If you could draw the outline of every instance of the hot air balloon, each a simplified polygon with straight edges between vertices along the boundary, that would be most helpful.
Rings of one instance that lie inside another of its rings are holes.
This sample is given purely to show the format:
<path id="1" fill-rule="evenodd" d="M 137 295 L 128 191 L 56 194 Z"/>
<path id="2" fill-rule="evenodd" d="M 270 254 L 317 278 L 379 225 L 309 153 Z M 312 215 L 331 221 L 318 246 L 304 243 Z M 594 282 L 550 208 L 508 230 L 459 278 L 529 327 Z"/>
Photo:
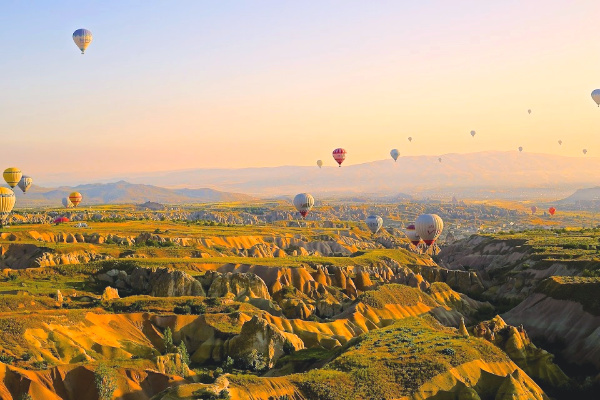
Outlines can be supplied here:
<path id="1" fill-rule="evenodd" d="M 412 225 L 408 225 L 405 229 L 405 233 L 410 242 L 415 246 L 419 245 L 421 241 L 421 239 L 416 230 L 415 225 L 411 224 Z"/>
<path id="2" fill-rule="evenodd" d="M 553 216 L 555 214 L 556 210 L 554 207 L 550 207 L 548 210 L 548 212 L 551 213 L 549 214 Z"/>
<path id="3" fill-rule="evenodd" d="M 10 189 L 4 187 L 0 187 L 0 227 L 4 226 L 8 217 L 14 206 L 15 202 L 15 196 L 14 192 Z"/>
<path id="4" fill-rule="evenodd" d="M 69 208 L 73 207 L 73 203 L 70 201 L 69 197 L 66 197 L 62 199 L 62 203 L 65 208 Z"/>
<path id="5" fill-rule="evenodd" d="M 443 221 L 438 215 L 434 214 L 423 214 L 418 217 L 415 223 L 416 230 L 418 234 L 425 244 L 429 246 L 433 245 L 437 239 L 440 235 L 443 229 Z"/>
<path id="6" fill-rule="evenodd" d="M 476 133 L 473 129 L 470 133 L 473 138 L 476 134 Z"/>
<path id="7" fill-rule="evenodd" d="M 317 164 L 319 168 L 322 168 L 323 163 L 322 160 L 317 160 Z"/>
<path id="8" fill-rule="evenodd" d="M 335 160 L 339 165 L 340 168 L 341 166 L 346 157 L 346 150 L 345 150 L 342 148 L 338 148 L 334 150 L 332 154 Z"/>
<path id="9" fill-rule="evenodd" d="M 12 188 L 14 188 L 19 182 L 22 176 L 22 173 L 20 169 L 13 167 L 6 169 L 3 174 L 4 179 L 8 185 Z"/>
<path id="10" fill-rule="evenodd" d="M 81 50 L 81 54 L 83 54 L 91 42 L 92 42 L 93 38 L 91 31 L 84 29 L 77 29 L 73 34 L 73 40 L 77 46 Z"/>
<path id="11" fill-rule="evenodd" d="M 588 149 L 583 149 L 582 151 L 584 155 L 586 155 L 588 151 L 586 150 Z"/>
<path id="12" fill-rule="evenodd" d="M 75 208 L 82 200 L 82 196 L 81 193 L 77 192 L 73 192 L 69 195 L 69 199 Z"/>
<path id="13" fill-rule="evenodd" d="M 441 164 L 442 161 L 442 158 L 438 158 L 438 160 Z"/>
<path id="14" fill-rule="evenodd" d="M 379 231 L 383 224 L 383 220 L 380 216 L 376 215 L 370 215 L 365 221 L 368 228 L 372 233 L 372 234 L 376 234 Z"/>
<path id="15" fill-rule="evenodd" d="M 531 208 L 531 212 L 533 216 L 537 211 L 537 207 L 536 206 L 532 206 Z"/>
<path id="16" fill-rule="evenodd" d="M 532 110 L 530 109 L 528 109 L 528 114 L 531 114 L 532 112 Z"/>
<path id="17" fill-rule="evenodd" d="M 521 152 L 523 151 L 523 147 L 521 146 L 520 145 L 518 149 L 520 153 Z"/>
<path id="18" fill-rule="evenodd" d="M 304 219 L 308 213 L 314 205 L 314 200 L 313 196 L 307 193 L 301 193 L 296 195 L 292 203 Z"/>
<path id="19" fill-rule="evenodd" d="M 60 223 L 65 223 L 69 222 L 69 219 L 66 217 L 62 216 L 57 218 L 52 221 L 57 225 L 62 224 Z"/>
<path id="20" fill-rule="evenodd" d="M 592 91 L 591 96 L 592 98 L 596 103 L 600 108 L 600 89 L 596 89 Z"/>
<path id="21" fill-rule="evenodd" d="M 396 149 L 392 149 L 390 152 L 391 157 L 396 161 L 400 154 L 398 150 Z"/>
<path id="22" fill-rule="evenodd" d="M 408 137 L 408 141 L 411 142 L 412 142 L 413 138 L 412 140 L 412 137 Z"/>
<path id="23" fill-rule="evenodd" d="M 561 145 L 562 145 L 563 141 L 562 143 L 562 140 L 558 140 L 558 144 Z"/>
<path id="24" fill-rule="evenodd" d="M 22 176 L 18 184 L 19 188 L 21 189 L 23 193 L 26 193 L 29 188 L 32 184 L 33 180 L 31 177 L 27 176 Z"/>

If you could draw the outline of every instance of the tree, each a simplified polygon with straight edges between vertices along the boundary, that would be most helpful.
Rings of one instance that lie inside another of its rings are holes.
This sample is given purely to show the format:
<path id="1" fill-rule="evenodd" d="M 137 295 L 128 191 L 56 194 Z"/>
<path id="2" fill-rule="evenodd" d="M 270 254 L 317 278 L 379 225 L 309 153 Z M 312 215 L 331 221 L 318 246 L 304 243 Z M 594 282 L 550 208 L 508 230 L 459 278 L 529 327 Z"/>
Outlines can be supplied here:
<path id="1" fill-rule="evenodd" d="M 185 344 L 183 340 L 181 340 L 181 341 L 178 347 L 177 346 L 177 351 L 179 354 L 182 362 L 188 365 L 190 364 L 190 360 L 186 345 Z"/>
<path id="2" fill-rule="evenodd" d="M 111 400 L 114 392 L 117 388 L 117 378 L 116 371 L 112 368 L 104 364 L 99 364 L 95 371 L 94 376 L 95 383 L 99 396 L 99 400 Z"/>
<path id="3" fill-rule="evenodd" d="M 174 347 L 173 340 L 172 332 L 170 328 L 171 327 L 167 327 L 164 332 L 163 340 L 165 349 L 165 354 L 169 353 L 173 348 Z"/>

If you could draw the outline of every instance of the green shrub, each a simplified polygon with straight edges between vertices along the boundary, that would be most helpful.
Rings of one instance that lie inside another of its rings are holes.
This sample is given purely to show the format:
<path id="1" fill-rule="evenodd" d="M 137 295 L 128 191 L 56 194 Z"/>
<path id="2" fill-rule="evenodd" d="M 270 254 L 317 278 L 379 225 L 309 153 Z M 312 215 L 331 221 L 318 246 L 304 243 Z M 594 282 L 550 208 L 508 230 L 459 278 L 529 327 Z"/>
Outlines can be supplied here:
<path id="1" fill-rule="evenodd" d="M 115 370 L 105 364 L 99 364 L 94 373 L 94 379 L 96 387 L 98 392 L 98 396 L 99 400 L 111 400 L 114 392 L 117 388 L 117 375 Z"/>
<path id="2" fill-rule="evenodd" d="M 6 364 L 12 364 L 13 360 L 14 362 L 14 357 L 11 356 L 7 354 L 0 354 L 0 362 Z"/>
<path id="3" fill-rule="evenodd" d="M 181 306 L 175 306 L 174 309 L 174 313 L 180 315 L 187 315 L 192 314 L 192 308 L 188 305 L 183 305 Z"/>
<path id="4" fill-rule="evenodd" d="M 234 365 L 234 361 L 231 357 L 227 356 L 222 365 L 223 370 L 226 372 L 231 372 L 233 369 Z"/>

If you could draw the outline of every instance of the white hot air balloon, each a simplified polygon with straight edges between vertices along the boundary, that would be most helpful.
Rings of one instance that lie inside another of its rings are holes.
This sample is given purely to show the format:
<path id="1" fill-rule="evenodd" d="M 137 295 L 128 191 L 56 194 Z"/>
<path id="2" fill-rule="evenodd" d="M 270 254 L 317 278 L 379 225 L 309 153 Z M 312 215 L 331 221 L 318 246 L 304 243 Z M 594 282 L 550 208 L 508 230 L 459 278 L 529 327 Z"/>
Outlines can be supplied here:
<path id="1" fill-rule="evenodd" d="M 596 89 L 592 91 L 591 96 L 594 101 L 600 108 L 600 89 Z"/>
<path id="2" fill-rule="evenodd" d="M 416 228 L 414 224 L 410 224 L 412 225 L 408 225 L 405 229 L 405 234 L 409 240 L 414 246 L 418 246 L 420 244 L 421 240 L 420 236 L 419 235 L 416 230 Z"/>
<path id="3" fill-rule="evenodd" d="M 398 158 L 400 154 L 398 150 L 396 149 L 392 149 L 390 152 L 391 157 L 395 160 L 393 161 L 397 161 Z"/>
<path id="4" fill-rule="evenodd" d="M 33 180 L 31 177 L 27 176 L 22 176 L 18 184 L 19 188 L 21 189 L 23 193 L 26 193 L 32 184 Z"/>
<path id="5" fill-rule="evenodd" d="M 423 214 L 418 217 L 415 223 L 415 227 L 418 234 L 425 244 L 429 246 L 433 245 L 437 239 L 440 235 L 443 229 L 443 220 L 438 215 L 434 214 Z"/>
<path id="6" fill-rule="evenodd" d="M 470 133 L 473 138 L 476 134 L 476 133 L 473 129 Z"/>
<path id="7" fill-rule="evenodd" d="M 317 160 L 317 164 L 319 168 L 322 168 L 323 162 L 322 160 Z"/>
<path id="8" fill-rule="evenodd" d="M 372 233 L 372 234 L 376 234 L 381 228 L 383 224 L 383 220 L 380 216 L 376 215 L 370 215 L 365 221 L 368 228 Z"/>
<path id="9" fill-rule="evenodd" d="M 73 204 L 68 197 L 66 197 L 62 199 L 62 203 L 65 208 L 71 208 L 75 206 Z"/>
<path id="10" fill-rule="evenodd" d="M 308 213 L 314 205 L 314 200 L 313 196 L 307 193 L 301 193 L 297 194 L 293 200 L 293 204 L 304 219 Z"/>

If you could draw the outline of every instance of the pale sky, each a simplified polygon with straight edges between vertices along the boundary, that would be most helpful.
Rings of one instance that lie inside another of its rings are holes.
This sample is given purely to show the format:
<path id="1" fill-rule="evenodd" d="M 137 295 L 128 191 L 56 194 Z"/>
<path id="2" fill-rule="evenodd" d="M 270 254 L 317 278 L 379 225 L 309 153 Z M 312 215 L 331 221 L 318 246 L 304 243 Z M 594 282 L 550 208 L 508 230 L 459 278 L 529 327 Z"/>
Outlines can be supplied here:
<path id="1" fill-rule="evenodd" d="M 348 150 L 346 165 L 388 158 L 390 149 L 399 148 L 401 155 L 437 154 L 491 150 L 515 150 L 522 145 L 526 151 L 579 156 L 585 146 L 589 157 L 600 156 L 600 111 L 590 97 L 591 90 L 600 87 L 600 48 L 597 29 L 600 1 L 512 1 L 325 1 L 211 1 L 3 1 L 0 16 L 0 127 L 3 166 L 18 166 L 26 173 L 40 177 L 77 171 L 89 174 L 90 181 L 115 174 L 193 168 L 299 165 L 313 165 L 319 158 L 332 167 L 331 151 L 338 146 Z M 77 28 L 91 29 L 95 39 L 83 57 L 70 37 Z M 477 130 L 474 140 L 468 133 Z"/>

